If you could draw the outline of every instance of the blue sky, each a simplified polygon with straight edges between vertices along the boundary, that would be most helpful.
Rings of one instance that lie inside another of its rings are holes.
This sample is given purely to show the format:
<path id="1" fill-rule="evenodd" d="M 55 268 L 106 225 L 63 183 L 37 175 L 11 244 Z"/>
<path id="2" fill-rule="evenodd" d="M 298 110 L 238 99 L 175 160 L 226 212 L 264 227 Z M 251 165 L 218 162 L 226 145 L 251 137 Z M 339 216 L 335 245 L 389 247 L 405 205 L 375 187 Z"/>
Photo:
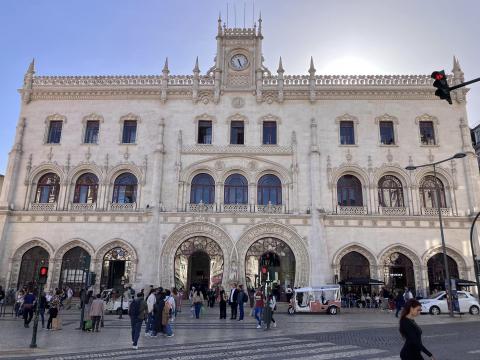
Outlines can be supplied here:
<path id="1" fill-rule="evenodd" d="M 233 27 L 235 8 L 237 26 L 243 27 L 243 11 L 245 3 L 247 27 L 251 25 L 253 0 L 175 0 L 88 0 L 76 1 L 54 0 L 0 0 L 0 175 L 5 172 L 19 114 L 20 98 L 17 89 L 21 87 L 24 74 L 31 59 L 35 57 L 37 75 L 159 74 L 168 55 L 171 74 L 190 74 L 198 54 L 202 73 L 212 65 L 215 49 L 216 20 L 220 10 L 225 20 L 227 3 L 229 8 L 229 25 Z M 264 41 L 263 50 L 266 64 L 272 71 L 276 69 L 280 55 L 287 74 L 307 74 L 310 56 L 314 57 L 317 74 L 428 74 L 437 69 L 451 70 L 453 54 L 457 56 L 467 79 L 480 76 L 480 48 L 478 44 L 480 25 L 477 18 L 480 8 L 478 0 L 281 0 L 255 0 L 256 13 L 262 10 Z M 468 106 L 470 126 L 480 122 L 480 84 L 473 84 L 470 89 Z"/>

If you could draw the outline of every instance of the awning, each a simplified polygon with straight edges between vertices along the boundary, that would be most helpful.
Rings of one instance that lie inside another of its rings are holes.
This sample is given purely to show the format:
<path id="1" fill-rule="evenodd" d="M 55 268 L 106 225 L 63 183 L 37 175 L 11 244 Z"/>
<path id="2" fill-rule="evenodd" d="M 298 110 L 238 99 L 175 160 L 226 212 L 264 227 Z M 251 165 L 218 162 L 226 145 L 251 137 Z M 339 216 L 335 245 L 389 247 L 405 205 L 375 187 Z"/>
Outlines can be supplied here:
<path id="1" fill-rule="evenodd" d="M 462 279 L 455 279 L 457 287 L 458 286 L 468 287 L 471 286 L 475 286 L 478 284 L 474 281 L 473 281 Z"/>
<path id="2" fill-rule="evenodd" d="M 379 280 L 368 278 L 351 278 L 349 279 L 343 280 L 338 282 L 339 285 L 359 285 L 357 286 L 366 285 L 384 285 L 384 282 Z"/>

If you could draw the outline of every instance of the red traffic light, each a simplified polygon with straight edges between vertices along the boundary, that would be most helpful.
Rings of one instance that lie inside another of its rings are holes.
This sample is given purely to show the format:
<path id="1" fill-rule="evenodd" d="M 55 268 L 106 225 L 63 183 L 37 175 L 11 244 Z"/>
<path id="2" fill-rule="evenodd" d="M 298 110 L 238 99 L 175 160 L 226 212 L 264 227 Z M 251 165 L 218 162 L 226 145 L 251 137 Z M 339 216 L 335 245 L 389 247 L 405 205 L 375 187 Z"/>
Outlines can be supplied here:
<path id="1" fill-rule="evenodd" d="M 267 268 L 266 267 L 262 267 L 261 270 L 263 274 L 267 273 Z"/>
<path id="2" fill-rule="evenodd" d="M 436 80 L 441 80 L 445 78 L 445 74 L 443 74 L 440 72 L 433 72 L 432 74 L 432 78 L 434 78 Z"/>
<path id="3" fill-rule="evenodd" d="M 46 277 L 48 274 L 48 267 L 41 267 L 39 271 L 39 275 L 42 277 Z"/>

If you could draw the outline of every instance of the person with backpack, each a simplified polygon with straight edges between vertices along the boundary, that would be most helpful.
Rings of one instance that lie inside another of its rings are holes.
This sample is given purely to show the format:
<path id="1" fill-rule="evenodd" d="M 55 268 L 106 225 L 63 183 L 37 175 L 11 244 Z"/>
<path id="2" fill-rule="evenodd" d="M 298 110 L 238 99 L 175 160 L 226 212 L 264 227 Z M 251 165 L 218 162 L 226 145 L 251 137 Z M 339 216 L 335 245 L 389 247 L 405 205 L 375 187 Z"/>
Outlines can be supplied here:
<path id="1" fill-rule="evenodd" d="M 147 304 L 143 297 L 143 293 L 138 293 L 136 298 L 130 305 L 129 310 L 129 314 L 131 322 L 131 326 L 132 348 L 136 351 L 138 348 L 138 341 L 141 331 L 142 324 L 145 319 L 147 311 Z"/>
<path id="2" fill-rule="evenodd" d="M 153 287 L 150 291 L 146 301 L 147 305 L 148 314 L 147 317 L 147 324 L 145 332 L 145 336 L 153 336 L 155 331 L 154 330 L 154 324 L 155 320 L 154 315 L 154 307 L 156 300 L 157 293 Z"/>
<path id="3" fill-rule="evenodd" d="M 243 321 L 244 319 L 244 304 L 248 302 L 248 296 L 246 292 L 244 291 L 243 286 L 244 285 L 239 285 L 238 289 L 238 295 L 237 299 L 239 310 L 239 317 L 238 321 Z"/>
<path id="4" fill-rule="evenodd" d="M 153 309 L 154 322 L 151 334 L 150 336 L 153 337 L 157 337 L 157 333 L 161 332 L 162 334 L 164 331 L 164 329 L 162 325 L 162 316 L 165 303 L 164 301 L 165 299 L 165 294 L 163 291 L 158 293 L 157 292 L 156 299 Z"/>

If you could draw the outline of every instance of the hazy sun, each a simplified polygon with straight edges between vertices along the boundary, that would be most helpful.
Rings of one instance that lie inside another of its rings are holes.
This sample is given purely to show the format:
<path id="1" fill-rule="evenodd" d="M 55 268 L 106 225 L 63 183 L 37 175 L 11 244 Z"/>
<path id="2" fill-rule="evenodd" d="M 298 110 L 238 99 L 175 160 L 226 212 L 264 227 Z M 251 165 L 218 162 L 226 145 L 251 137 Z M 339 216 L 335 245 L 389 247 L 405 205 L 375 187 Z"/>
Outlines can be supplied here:
<path id="1" fill-rule="evenodd" d="M 328 63 L 324 66 L 318 69 L 317 73 L 324 74 L 336 74 L 361 75 L 380 74 L 384 73 L 384 69 L 383 69 L 371 62 L 360 57 L 356 56 L 343 56 L 345 57 L 338 58 Z"/>

